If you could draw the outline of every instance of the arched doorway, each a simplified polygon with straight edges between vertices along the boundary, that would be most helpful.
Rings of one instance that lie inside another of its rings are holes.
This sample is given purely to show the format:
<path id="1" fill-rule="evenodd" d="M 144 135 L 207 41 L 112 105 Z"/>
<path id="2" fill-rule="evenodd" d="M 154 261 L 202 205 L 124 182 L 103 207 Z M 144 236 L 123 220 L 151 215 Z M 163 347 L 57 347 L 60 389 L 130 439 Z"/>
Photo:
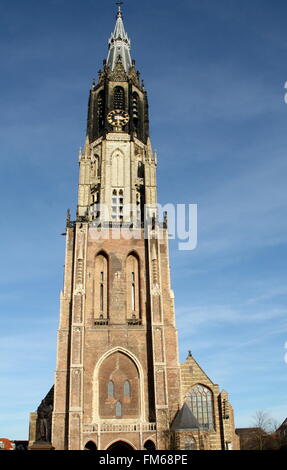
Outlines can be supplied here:
<path id="1" fill-rule="evenodd" d="M 95 451 L 97 451 L 97 447 L 95 443 L 91 441 L 90 441 L 86 443 L 84 450 Z"/>
<path id="2" fill-rule="evenodd" d="M 144 445 L 144 449 L 148 451 L 152 451 L 156 450 L 156 448 L 154 442 L 151 440 L 147 440 L 149 441 L 146 441 Z"/>
<path id="3" fill-rule="evenodd" d="M 109 446 L 107 450 L 110 451 L 125 451 L 134 450 L 134 448 L 129 444 L 123 441 L 118 441 Z"/>

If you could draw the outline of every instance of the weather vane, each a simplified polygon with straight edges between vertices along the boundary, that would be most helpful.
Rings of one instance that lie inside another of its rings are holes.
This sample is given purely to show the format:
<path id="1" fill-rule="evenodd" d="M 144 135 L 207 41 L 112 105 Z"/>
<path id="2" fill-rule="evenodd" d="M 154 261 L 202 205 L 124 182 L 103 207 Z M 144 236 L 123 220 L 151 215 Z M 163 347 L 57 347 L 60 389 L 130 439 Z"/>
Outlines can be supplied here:
<path id="1" fill-rule="evenodd" d="M 117 4 L 116 5 L 120 7 L 125 3 L 123 1 L 119 1 L 115 3 Z"/>

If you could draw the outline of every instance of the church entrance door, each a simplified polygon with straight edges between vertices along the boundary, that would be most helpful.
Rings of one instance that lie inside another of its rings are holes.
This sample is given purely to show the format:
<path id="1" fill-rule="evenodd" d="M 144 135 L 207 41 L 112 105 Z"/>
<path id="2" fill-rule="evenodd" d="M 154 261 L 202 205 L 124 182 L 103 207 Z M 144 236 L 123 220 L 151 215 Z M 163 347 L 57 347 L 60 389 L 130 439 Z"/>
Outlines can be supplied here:
<path id="1" fill-rule="evenodd" d="M 119 451 L 124 450 L 122 451 L 130 450 L 134 450 L 132 446 L 127 443 L 123 441 L 118 441 L 114 443 L 106 450 L 111 451 Z"/>

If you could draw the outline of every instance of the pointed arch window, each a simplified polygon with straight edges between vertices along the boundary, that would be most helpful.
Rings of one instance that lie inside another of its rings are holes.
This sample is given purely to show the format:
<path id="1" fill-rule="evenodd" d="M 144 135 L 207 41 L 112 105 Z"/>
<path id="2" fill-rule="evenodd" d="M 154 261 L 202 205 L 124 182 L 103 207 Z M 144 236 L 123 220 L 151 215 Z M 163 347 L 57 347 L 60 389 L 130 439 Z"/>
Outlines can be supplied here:
<path id="1" fill-rule="evenodd" d="M 108 261 L 107 257 L 104 253 L 100 254 L 96 257 L 95 268 L 94 293 L 94 306 L 96 319 L 108 319 Z"/>
<path id="2" fill-rule="evenodd" d="M 100 274 L 100 311 L 103 312 L 104 310 L 104 284 L 105 280 L 104 276 L 104 272 L 102 271 Z"/>
<path id="3" fill-rule="evenodd" d="M 127 298 L 128 318 L 129 320 L 134 319 L 140 319 L 140 271 L 139 260 L 135 254 L 130 254 L 127 259 L 126 271 L 127 287 Z"/>
<path id="4" fill-rule="evenodd" d="M 138 422 L 143 413 L 141 398 L 141 383 L 140 372 L 137 365 L 131 357 L 123 352 L 119 351 L 115 351 L 103 360 L 100 366 L 95 383 L 99 384 L 97 392 L 94 387 L 95 399 L 93 402 L 97 413 L 102 420 L 111 419 L 122 418 L 134 420 Z"/>
<path id="5" fill-rule="evenodd" d="M 130 397 L 131 395 L 131 390 L 130 383 L 129 381 L 125 381 L 124 384 L 124 396 L 126 397 Z"/>
<path id="6" fill-rule="evenodd" d="M 191 410 L 193 414 L 196 418 L 200 425 L 200 428 L 206 430 L 212 430 L 214 427 L 213 399 L 213 395 L 210 389 L 202 385 L 199 384 L 191 388 L 186 398 L 186 401 Z"/>
<path id="7" fill-rule="evenodd" d="M 109 381 L 108 384 L 108 397 L 114 397 L 114 385 L 113 381 Z"/>
<path id="8" fill-rule="evenodd" d="M 132 311 L 135 312 L 136 310 L 135 293 L 135 274 L 133 271 L 131 274 L 131 301 Z"/>
<path id="9" fill-rule="evenodd" d="M 115 188 L 121 188 L 124 186 L 125 182 L 125 160 L 124 155 L 119 149 L 115 150 L 111 158 L 111 179 L 112 187 Z"/>
<path id="10" fill-rule="evenodd" d="M 122 416 L 122 405 L 120 401 L 119 400 L 116 404 L 115 410 L 115 414 L 117 418 L 121 418 Z"/>
<path id="11" fill-rule="evenodd" d="M 133 121 L 136 128 L 138 126 L 139 114 L 139 98 L 137 93 L 135 91 L 132 96 L 132 111 Z"/>
<path id="12" fill-rule="evenodd" d="M 125 93 L 123 88 L 119 86 L 116 86 L 114 90 L 114 109 L 119 110 L 124 110 L 125 108 Z"/>

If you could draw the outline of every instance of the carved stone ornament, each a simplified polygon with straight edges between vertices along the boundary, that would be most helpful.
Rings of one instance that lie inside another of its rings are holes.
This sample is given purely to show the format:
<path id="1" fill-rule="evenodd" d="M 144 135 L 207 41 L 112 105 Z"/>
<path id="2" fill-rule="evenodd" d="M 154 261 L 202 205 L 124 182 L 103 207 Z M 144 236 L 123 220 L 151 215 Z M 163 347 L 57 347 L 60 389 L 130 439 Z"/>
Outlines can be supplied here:
<path id="1" fill-rule="evenodd" d="M 82 285 L 77 285 L 74 292 L 76 296 L 77 295 L 82 295 L 82 297 L 85 293 L 85 291 Z"/>
<path id="2" fill-rule="evenodd" d="M 77 259 L 79 260 L 83 260 L 84 258 L 84 253 L 83 255 L 84 249 L 85 232 L 84 230 L 80 230 L 78 233 L 78 255 Z"/>
<path id="3" fill-rule="evenodd" d="M 125 71 L 124 67 L 121 61 L 119 60 L 115 66 L 114 70 L 109 75 L 109 79 L 112 81 L 121 82 L 125 82 L 127 79 L 127 75 Z"/>
<path id="4" fill-rule="evenodd" d="M 116 281 L 120 281 L 121 277 L 121 273 L 120 272 L 116 272 L 114 276 L 114 280 Z"/>
<path id="5" fill-rule="evenodd" d="M 160 288 L 158 284 L 155 284 L 152 289 L 152 295 L 157 296 L 161 295 L 160 294 Z"/>
<path id="6" fill-rule="evenodd" d="M 113 133 L 115 132 L 107 134 L 106 139 L 109 141 L 122 141 L 129 142 L 131 139 L 130 135 L 126 133 Z"/>
<path id="7" fill-rule="evenodd" d="M 134 84 L 135 85 L 140 88 L 140 85 L 139 76 L 134 67 L 131 67 L 129 73 L 129 77 L 132 81 Z"/>

